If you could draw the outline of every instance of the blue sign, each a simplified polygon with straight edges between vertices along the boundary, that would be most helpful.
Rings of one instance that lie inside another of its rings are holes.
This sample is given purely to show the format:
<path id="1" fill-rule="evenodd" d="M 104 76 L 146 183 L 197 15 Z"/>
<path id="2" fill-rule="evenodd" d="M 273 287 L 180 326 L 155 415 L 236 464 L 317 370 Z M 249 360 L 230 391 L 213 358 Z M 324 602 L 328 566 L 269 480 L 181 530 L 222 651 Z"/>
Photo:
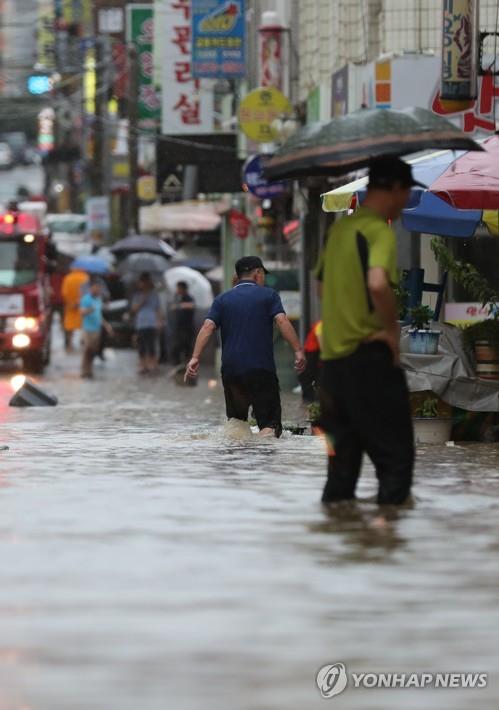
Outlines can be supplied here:
<path id="1" fill-rule="evenodd" d="M 229 78 L 242 77 L 246 75 L 245 57 L 245 0 L 192 0 L 192 75 L 196 78 Z"/>
<path id="2" fill-rule="evenodd" d="M 287 183 L 283 181 L 278 181 L 270 182 L 263 177 L 263 171 L 265 164 L 272 156 L 267 154 L 259 154 L 249 158 L 244 167 L 243 172 L 243 182 L 249 192 L 261 199 L 271 199 L 281 195 L 287 190 Z"/>
<path id="3" fill-rule="evenodd" d="M 30 94 L 35 95 L 41 95 L 48 92 L 52 91 L 52 80 L 50 76 L 44 75 L 33 75 L 28 77 L 27 82 L 27 87 Z"/>

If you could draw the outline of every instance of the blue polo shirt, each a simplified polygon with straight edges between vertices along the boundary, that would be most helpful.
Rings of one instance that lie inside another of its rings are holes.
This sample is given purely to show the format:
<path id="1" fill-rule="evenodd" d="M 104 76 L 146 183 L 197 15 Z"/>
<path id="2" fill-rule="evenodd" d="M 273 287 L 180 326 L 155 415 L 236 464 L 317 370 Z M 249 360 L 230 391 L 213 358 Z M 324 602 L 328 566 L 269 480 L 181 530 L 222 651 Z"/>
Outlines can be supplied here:
<path id="1" fill-rule="evenodd" d="M 221 331 L 222 347 L 222 370 L 225 375 L 242 375 L 253 370 L 264 370 L 275 372 L 273 345 L 273 322 L 275 317 L 281 313 L 285 313 L 280 297 L 272 288 L 258 286 L 255 282 L 242 280 L 235 287 L 219 296 L 215 299 L 207 316 Z"/>

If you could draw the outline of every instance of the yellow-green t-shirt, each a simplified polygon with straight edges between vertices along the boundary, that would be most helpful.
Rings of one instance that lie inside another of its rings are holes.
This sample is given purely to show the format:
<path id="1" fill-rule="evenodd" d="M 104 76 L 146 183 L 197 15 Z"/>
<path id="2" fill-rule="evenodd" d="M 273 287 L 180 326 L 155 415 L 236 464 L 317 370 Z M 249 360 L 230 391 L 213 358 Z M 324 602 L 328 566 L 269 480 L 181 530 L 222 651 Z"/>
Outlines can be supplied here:
<path id="1" fill-rule="evenodd" d="M 369 208 L 360 207 L 356 212 L 339 220 L 330 229 L 327 242 L 319 260 L 316 275 L 322 283 L 322 309 L 323 329 L 321 354 L 323 360 L 337 359 L 351 354 L 371 335 L 383 328 L 381 320 L 375 311 L 369 295 L 367 277 L 369 268 L 378 267 L 384 268 L 392 284 L 396 284 L 398 279 L 395 234 L 382 217 Z"/>

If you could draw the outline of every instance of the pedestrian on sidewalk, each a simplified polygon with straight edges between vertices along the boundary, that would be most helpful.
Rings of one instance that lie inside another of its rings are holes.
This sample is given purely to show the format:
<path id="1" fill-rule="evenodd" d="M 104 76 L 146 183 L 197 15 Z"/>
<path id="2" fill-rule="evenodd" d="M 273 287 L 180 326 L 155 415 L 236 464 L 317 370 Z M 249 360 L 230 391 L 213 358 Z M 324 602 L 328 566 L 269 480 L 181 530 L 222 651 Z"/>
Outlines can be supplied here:
<path id="1" fill-rule="evenodd" d="M 194 378 L 198 374 L 201 355 L 215 331 L 220 327 L 222 342 L 222 379 L 225 396 L 227 417 L 247 421 L 250 405 L 262 435 L 280 436 L 282 432 L 280 393 L 273 352 L 273 331 L 275 323 L 283 337 L 295 352 L 295 366 L 298 372 L 302 372 L 305 366 L 305 357 L 295 330 L 286 315 L 278 293 L 264 285 L 266 271 L 260 258 L 249 256 L 239 259 L 235 265 L 238 281 L 234 287 L 216 298 L 197 337 L 192 357 L 187 366 L 185 378 Z"/>
<path id="2" fill-rule="evenodd" d="M 139 374 L 153 374 L 157 371 L 158 365 L 157 349 L 158 343 L 158 336 L 161 326 L 162 317 L 160 300 L 155 288 L 151 273 L 145 272 L 140 275 L 137 283 L 138 289 L 137 293 L 132 297 L 131 312 L 135 319 L 135 328 L 137 339 L 137 345 L 139 357 Z"/>
<path id="3" fill-rule="evenodd" d="M 81 369 L 81 376 L 84 378 L 93 378 L 93 361 L 99 350 L 102 326 L 104 326 L 111 336 L 113 331 L 108 324 L 104 321 L 102 314 L 103 301 L 102 300 L 102 285 L 100 279 L 93 275 L 90 280 L 90 286 L 87 292 L 82 296 L 80 304 L 80 310 L 82 318 L 83 340 L 83 353 Z"/>
<path id="4" fill-rule="evenodd" d="M 194 337 L 194 318 L 196 305 L 194 299 L 189 292 L 188 284 L 184 281 L 179 281 L 176 286 L 176 292 L 174 301 L 171 307 L 174 316 L 173 325 L 173 336 L 172 359 L 173 365 L 177 366 L 181 363 L 185 364 L 188 360 L 191 354 Z"/>
<path id="5" fill-rule="evenodd" d="M 409 198 L 411 187 L 418 184 L 413 178 L 410 166 L 396 157 L 385 157 L 372 162 L 366 199 L 353 215 L 344 218 L 332 225 L 327 243 L 319 261 L 317 276 L 322 285 L 322 373 L 320 389 L 321 421 L 335 453 L 329 456 L 328 475 L 322 498 L 324 503 L 353 499 L 364 453 L 368 455 L 375 467 L 379 485 L 378 504 L 402 504 L 408 498 L 411 488 L 414 459 L 413 432 L 407 384 L 399 361 L 399 333 L 397 305 L 393 289 L 398 279 L 395 235 L 387 222 L 399 217 Z"/>

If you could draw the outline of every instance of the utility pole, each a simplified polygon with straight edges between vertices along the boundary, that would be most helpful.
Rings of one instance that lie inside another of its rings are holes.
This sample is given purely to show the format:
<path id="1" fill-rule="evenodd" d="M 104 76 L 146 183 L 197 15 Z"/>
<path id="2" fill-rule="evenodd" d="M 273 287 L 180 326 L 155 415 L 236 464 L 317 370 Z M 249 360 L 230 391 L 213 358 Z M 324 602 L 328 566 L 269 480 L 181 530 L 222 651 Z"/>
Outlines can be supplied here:
<path id="1" fill-rule="evenodd" d="M 96 79 L 95 96 L 95 114 L 93 132 L 93 162 L 91 186 L 91 191 L 94 196 L 101 196 L 104 194 L 105 182 L 105 175 L 104 162 L 106 158 L 106 148 L 105 144 L 106 128 L 105 123 L 107 116 L 107 96 L 106 77 L 104 37 L 97 35 L 95 51 L 95 75 Z"/>
<path id="2" fill-rule="evenodd" d="M 128 48 L 129 76 L 128 121 L 129 172 L 128 218 L 128 230 L 131 231 L 139 232 L 139 203 L 137 191 L 138 175 L 138 123 L 139 119 L 138 110 L 139 74 L 138 73 L 138 53 L 134 44 L 130 44 Z"/>

